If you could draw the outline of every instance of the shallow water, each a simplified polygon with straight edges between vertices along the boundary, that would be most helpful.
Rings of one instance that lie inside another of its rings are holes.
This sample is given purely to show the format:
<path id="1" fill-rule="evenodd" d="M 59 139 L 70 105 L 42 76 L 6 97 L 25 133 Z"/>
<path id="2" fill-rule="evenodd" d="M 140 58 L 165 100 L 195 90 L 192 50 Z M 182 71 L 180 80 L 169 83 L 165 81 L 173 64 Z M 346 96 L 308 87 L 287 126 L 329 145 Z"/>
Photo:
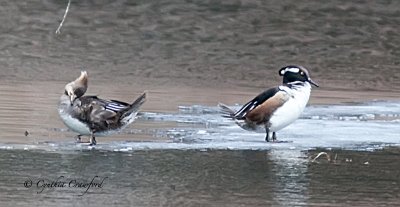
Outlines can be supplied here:
<path id="1" fill-rule="evenodd" d="M 324 2 L 303 0 L 295 1 L 198 1 L 194 0 L 146 1 L 103 0 L 99 1 L 73 1 L 61 35 L 54 34 L 63 14 L 67 1 L 4 1 L 0 3 L 0 64 L 0 206 L 160 206 L 395 206 L 400 203 L 399 174 L 400 119 L 399 84 L 400 18 L 399 1 L 338 1 Z M 264 89 L 280 83 L 276 70 L 283 65 L 295 63 L 309 67 L 314 80 L 320 84 L 321 88 L 313 90 L 310 103 L 300 119 L 278 134 L 278 139 L 287 143 L 265 143 L 263 134 L 244 131 L 218 114 L 217 103 L 242 104 Z M 57 115 L 56 104 L 65 84 L 75 78 L 82 69 L 88 70 L 90 79 L 88 94 L 129 102 L 145 90 L 149 91 L 149 98 L 136 122 L 119 134 L 98 139 L 98 145 L 94 147 L 74 142 L 74 134 L 63 125 Z M 98 184 L 104 179 L 102 186 L 88 188 L 67 185 L 71 182 L 84 184 L 92 179 Z M 66 185 L 50 186 L 57 179 Z"/>

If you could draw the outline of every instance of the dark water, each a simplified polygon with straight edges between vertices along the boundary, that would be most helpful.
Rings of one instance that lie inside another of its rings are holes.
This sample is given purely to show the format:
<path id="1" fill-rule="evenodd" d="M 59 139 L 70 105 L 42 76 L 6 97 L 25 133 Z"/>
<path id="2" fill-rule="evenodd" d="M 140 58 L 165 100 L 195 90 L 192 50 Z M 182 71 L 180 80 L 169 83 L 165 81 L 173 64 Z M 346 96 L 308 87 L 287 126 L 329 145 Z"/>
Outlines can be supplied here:
<path id="1" fill-rule="evenodd" d="M 220 117 L 215 108 L 217 101 L 228 100 L 232 103 L 243 103 L 251 94 L 236 91 L 234 87 L 263 88 L 280 82 L 276 70 L 283 65 L 297 63 L 312 68 L 313 76 L 326 91 L 337 90 L 329 100 L 343 98 L 343 94 L 354 89 L 379 98 L 383 92 L 393 92 L 388 97 L 398 100 L 400 85 L 399 61 L 400 49 L 400 1 L 298 1 L 216 0 L 126 1 L 121 0 L 79 1 L 72 0 L 70 11 L 60 35 L 54 35 L 68 2 L 61 0 L 38 1 L 0 1 L 0 8 L 0 153 L 0 206 L 271 206 L 397 206 L 400 202 L 399 102 L 382 102 L 344 106 L 321 106 L 307 108 L 300 120 L 281 132 L 279 138 L 290 142 L 275 145 L 262 142 L 263 135 L 244 131 Z M 145 90 L 152 90 L 144 114 L 132 127 L 120 134 L 100 140 L 95 149 L 73 143 L 73 134 L 66 129 L 57 116 L 56 109 L 57 100 L 66 82 L 73 80 L 82 68 L 88 70 L 90 75 L 89 93 L 126 101 Z M 98 184 L 103 179 L 102 187 L 81 188 L 68 186 L 69 181 L 85 184 L 93 180 Z M 41 189 L 37 185 L 50 184 L 58 179 L 66 182 L 66 186 Z M 329 161 L 323 156 L 313 162 L 313 158 L 321 151 L 329 153 Z M 351 92 L 346 95 L 348 100 L 360 95 Z M 30 189 L 24 186 L 25 181 L 32 182 Z M 229 93 L 219 93 L 220 89 L 230 89 Z"/>
<path id="2" fill-rule="evenodd" d="M 258 206 L 392 206 L 398 205 L 400 193 L 399 149 L 388 149 L 371 152 L 333 150 L 314 150 L 306 152 L 293 152 L 281 150 L 255 151 L 221 151 L 217 150 L 203 151 L 160 150 L 140 151 L 127 153 L 92 150 L 75 151 L 67 153 L 14 150 L 0 150 L 0 205 L 5 206 L 53 206 L 56 202 L 57 206 Z M 69 181 L 90 182 L 95 175 L 100 176 L 93 181 L 98 183 L 105 178 L 102 187 L 92 187 L 84 194 L 86 188 L 69 187 Z M 67 182 L 65 187 L 46 188 L 41 192 L 44 181 L 50 183 L 57 180 Z M 314 162 L 310 161 L 321 151 L 327 152 L 331 158 L 329 162 L 323 155 Z M 31 180 L 33 184 L 31 188 L 24 188 L 25 180 Z"/>
<path id="3" fill-rule="evenodd" d="M 65 11 L 67 0 L 45 0 L 41 1 L 2 1 L 0 5 L 1 20 L 0 31 L 0 80 L 59 80 L 64 81 L 72 79 L 79 70 L 86 68 L 98 80 L 107 80 L 110 76 L 126 83 L 148 78 L 157 78 L 157 84 L 169 84 L 200 86 L 217 86 L 221 83 L 236 85 L 264 87 L 267 80 L 279 81 L 276 70 L 283 65 L 293 63 L 302 64 L 312 69 L 312 74 L 323 79 L 322 86 L 345 88 L 372 89 L 376 87 L 387 90 L 394 87 L 399 90 L 400 75 L 396 72 L 400 63 L 398 59 L 400 48 L 399 28 L 400 20 L 400 2 L 393 0 L 365 1 L 350 2 L 345 0 L 324 2 L 303 0 L 298 1 L 276 0 L 272 1 L 240 0 L 217 1 L 213 0 L 126 1 L 122 0 L 78 1 L 72 0 L 70 11 L 60 36 L 55 35 L 55 31 Z"/>

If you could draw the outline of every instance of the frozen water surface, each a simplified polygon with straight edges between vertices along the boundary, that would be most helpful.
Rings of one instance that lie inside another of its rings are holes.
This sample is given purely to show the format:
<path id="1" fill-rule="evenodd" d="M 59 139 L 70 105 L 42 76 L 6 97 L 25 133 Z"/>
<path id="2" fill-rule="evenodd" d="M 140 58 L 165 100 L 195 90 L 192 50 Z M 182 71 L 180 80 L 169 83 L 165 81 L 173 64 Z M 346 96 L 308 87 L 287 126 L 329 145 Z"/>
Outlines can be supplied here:
<path id="1" fill-rule="evenodd" d="M 305 150 L 316 148 L 336 148 L 360 150 L 368 150 L 379 149 L 386 146 L 395 146 L 400 144 L 400 102 L 371 102 L 362 104 L 346 105 L 320 105 L 307 107 L 301 117 L 295 123 L 278 132 L 278 140 L 286 142 L 282 143 L 268 143 L 264 141 L 264 134 L 243 130 L 232 121 L 221 117 L 217 107 L 211 107 L 195 105 L 191 106 L 180 106 L 178 113 L 142 113 L 138 121 L 157 124 L 163 122 L 175 123 L 175 127 L 167 127 L 144 131 L 150 136 L 166 137 L 159 141 L 119 141 L 103 142 L 101 137 L 97 138 L 99 144 L 93 148 L 114 151 L 124 151 L 158 149 L 177 149 L 182 150 L 197 149 L 202 150 L 215 149 L 248 150 L 288 149 Z M 93 149 L 86 144 L 77 144 L 72 141 L 64 142 L 46 142 L 16 145 L 10 144 L 2 145 L 1 148 L 8 149 L 18 148 L 28 150 L 32 149 L 57 150 L 68 150 Z M 133 136 L 144 129 L 137 129 L 133 127 L 122 132 Z M 64 129 L 57 129 L 64 132 Z"/>

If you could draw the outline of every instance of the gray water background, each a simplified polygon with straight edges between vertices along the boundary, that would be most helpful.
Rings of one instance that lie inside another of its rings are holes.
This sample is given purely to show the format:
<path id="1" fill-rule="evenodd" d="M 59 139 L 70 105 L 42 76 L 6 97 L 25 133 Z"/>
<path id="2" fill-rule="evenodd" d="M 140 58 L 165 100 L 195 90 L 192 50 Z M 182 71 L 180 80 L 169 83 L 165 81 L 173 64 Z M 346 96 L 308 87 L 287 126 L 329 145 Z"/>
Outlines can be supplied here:
<path id="1" fill-rule="evenodd" d="M 400 44 L 400 3 L 395 1 L 257 1 L 73 1 L 61 35 L 54 34 L 63 14 L 67 1 L 0 1 L 0 18 L 0 81 L 0 206 L 267 206 L 395 206 L 400 204 L 399 155 L 399 102 L 382 101 L 335 106 L 327 105 L 308 107 L 299 121 L 279 133 L 279 139 L 289 143 L 271 144 L 263 143 L 263 135 L 244 131 L 220 117 L 214 103 L 221 99 L 234 101 L 249 94 L 233 90 L 225 93 L 186 92 L 182 93 L 159 89 L 165 86 L 215 87 L 215 91 L 233 86 L 262 88 L 280 81 L 275 71 L 284 64 L 295 63 L 311 66 L 313 76 L 327 89 L 361 90 L 373 93 L 392 92 L 391 97 L 397 98 L 400 76 L 398 72 Z M 66 129 L 57 116 L 55 105 L 65 83 L 75 78 L 81 69 L 88 69 L 91 79 L 90 92 L 127 101 L 154 84 L 159 86 L 153 93 L 149 104 L 135 124 L 120 134 L 100 140 L 95 148 L 73 143 L 74 134 Z M 84 189 L 66 187 L 45 189 L 40 193 L 35 185 L 42 179 L 51 182 L 63 175 L 66 182 L 75 179 L 86 183 L 96 175 L 105 179 L 103 188 L 92 188 L 82 196 Z M 327 152 L 329 159 L 324 156 L 312 161 L 321 152 Z M 25 181 L 33 181 L 30 189 L 24 186 Z M 201 101 L 209 106 L 197 105 Z"/>

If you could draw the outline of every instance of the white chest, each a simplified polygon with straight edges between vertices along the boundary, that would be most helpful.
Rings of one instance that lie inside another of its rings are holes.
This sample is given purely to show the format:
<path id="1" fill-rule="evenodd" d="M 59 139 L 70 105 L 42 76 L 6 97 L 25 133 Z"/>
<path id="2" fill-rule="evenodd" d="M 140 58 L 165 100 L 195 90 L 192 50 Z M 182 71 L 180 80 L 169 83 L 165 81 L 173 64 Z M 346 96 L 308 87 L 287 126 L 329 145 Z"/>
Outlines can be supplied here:
<path id="1" fill-rule="evenodd" d="M 58 110 L 60 117 L 63 122 L 68 128 L 77 133 L 81 135 L 85 135 L 90 136 L 91 134 L 90 128 L 84 123 L 75 118 L 74 118 L 61 107 Z M 118 131 L 121 129 L 118 129 L 114 130 L 109 130 L 95 133 L 95 136 L 101 136 L 99 137 L 106 136 L 119 132 Z"/>
<path id="2" fill-rule="evenodd" d="M 61 109 L 59 109 L 59 113 L 60 117 L 66 126 L 73 131 L 80 134 L 81 135 L 91 135 L 91 133 L 89 127 L 84 123 L 74 118 L 67 113 L 63 112 L 65 111 Z"/>
<path id="3" fill-rule="evenodd" d="M 303 111 L 307 104 L 310 96 L 311 88 L 310 84 L 306 83 L 303 86 L 293 89 L 283 86 L 280 88 L 287 92 L 289 96 L 288 100 L 280 107 L 274 112 L 270 119 L 270 123 L 271 125 L 270 130 L 274 132 L 278 131 L 283 128 L 287 126 L 297 120 Z"/>

